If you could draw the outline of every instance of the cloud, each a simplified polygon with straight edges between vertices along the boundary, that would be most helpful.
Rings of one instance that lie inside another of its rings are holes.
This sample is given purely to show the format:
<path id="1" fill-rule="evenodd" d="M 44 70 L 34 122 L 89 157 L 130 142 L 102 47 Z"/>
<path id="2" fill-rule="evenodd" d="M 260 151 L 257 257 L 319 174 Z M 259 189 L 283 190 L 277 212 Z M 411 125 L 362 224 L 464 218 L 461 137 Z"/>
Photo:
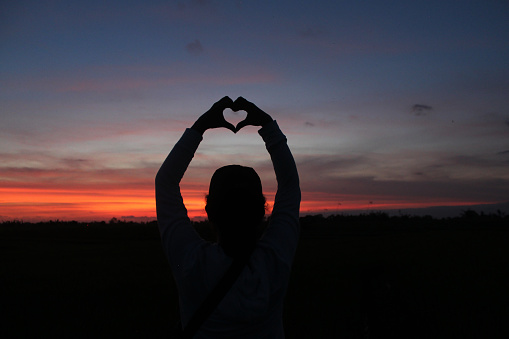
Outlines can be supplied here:
<path id="1" fill-rule="evenodd" d="M 428 114 L 433 108 L 431 106 L 427 105 L 420 104 L 416 104 L 412 106 L 412 113 L 417 116 L 424 116 Z"/>
<path id="2" fill-rule="evenodd" d="M 198 55 L 202 54 L 204 50 L 202 45 L 198 39 L 194 40 L 196 41 L 190 43 L 186 45 L 186 49 L 189 53 L 194 55 Z"/>
<path id="3" fill-rule="evenodd" d="M 408 181 L 385 180 L 381 181 L 371 177 L 356 177 L 352 178 L 340 178 L 325 180 L 319 185 L 314 185 L 310 187 L 303 181 L 302 189 L 303 193 L 314 192 L 323 197 L 333 194 L 338 194 L 351 197 L 353 201 L 355 197 L 370 197 L 371 200 L 394 200 L 412 202 L 441 202 L 445 201 L 456 202 L 490 202 L 503 201 L 507 200 L 506 192 L 509 187 L 509 180 L 497 179 L 462 180 L 430 180 Z"/>
<path id="4" fill-rule="evenodd" d="M 6 77 L 5 81 L 0 83 L 0 93 L 3 89 L 14 94 L 13 98 L 17 96 L 24 97 L 18 101 L 26 106 L 35 102 L 34 94 L 35 90 L 38 95 L 57 94 L 89 94 L 100 95 L 100 99 L 107 98 L 118 100 L 131 99 L 143 100 L 143 95 L 137 91 L 192 84 L 225 85 L 272 83 L 280 79 L 278 72 L 269 68 L 260 67 L 241 60 L 233 60 L 229 59 L 220 61 L 217 68 L 211 68 L 205 72 L 198 72 L 192 64 L 165 65 L 164 63 L 152 65 L 131 65 L 104 67 L 99 65 L 86 66 L 79 70 L 75 69 L 52 72 L 38 72 L 12 77 Z M 65 102 L 59 102 L 58 106 L 62 106 Z M 76 106 L 69 106 L 70 111 Z M 35 106 L 40 110 L 40 105 Z M 226 73 L 224 69 L 229 69 Z"/>
<path id="5" fill-rule="evenodd" d="M 52 189 L 94 189 L 103 190 L 109 188 L 143 187 L 149 186 L 157 171 L 160 164 L 139 158 L 129 162 L 119 162 L 124 157 L 116 157 L 111 154 L 95 154 L 88 157 L 82 155 L 77 158 L 67 157 L 60 157 L 53 154 L 27 153 L 14 154 L 0 153 L 0 157 L 6 161 L 0 166 L 0 178 L 3 182 L 3 188 L 26 187 Z"/>
<path id="6" fill-rule="evenodd" d="M 497 153 L 498 155 L 502 155 L 509 154 L 509 150 L 504 150 L 506 151 L 502 151 Z"/>
<path id="7" fill-rule="evenodd" d="M 307 27 L 307 28 L 298 32 L 298 34 L 301 38 L 312 39 L 313 39 L 325 36 L 325 32 L 319 28 L 313 27 Z"/>
<path id="8" fill-rule="evenodd" d="M 305 193 L 314 192 L 324 197 L 337 194 L 348 196 L 370 196 L 372 200 L 391 199 L 403 201 L 424 202 L 428 201 L 485 202 L 504 201 L 508 199 L 505 190 L 509 189 L 509 179 L 505 177 L 506 163 L 489 157 L 461 156 L 450 156 L 442 158 L 440 156 L 430 164 L 418 162 L 399 162 L 398 157 L 394 158 L 389 157 L 383 162 L 375 155 L 366 156 L 314 155 L 303 156 L 296 155 L 296 161 L 301 179 L 301 188 Z M 386 165 L 391 162 L 400 163 L 407 168 L 399 169 Z"/>

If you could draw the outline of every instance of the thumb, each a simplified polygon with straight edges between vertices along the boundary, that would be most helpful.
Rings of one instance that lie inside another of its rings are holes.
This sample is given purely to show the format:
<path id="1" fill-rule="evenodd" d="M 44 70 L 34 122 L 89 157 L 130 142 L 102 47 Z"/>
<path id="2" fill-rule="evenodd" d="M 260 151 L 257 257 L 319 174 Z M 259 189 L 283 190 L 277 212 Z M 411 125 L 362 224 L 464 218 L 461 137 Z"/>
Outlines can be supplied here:
<path id="1" fill-rule="evenodd" d="M 248 102 L 245 98 L 241 97 L 238 97 L 233 103 L 232 101 L 232 106 L 231 108 L 233 111 L 246 110 L 246 105 Z"/>
<path id="2" fill-rule="evenodd" d="M 223 126 L 223 127 L 228 129 L 235 133 L 237 132 L 236 127 L 232 124 L 225 120 Z"/>
<path id="3" fill-rule="evenodd" d="M 235 129 L 235 133 L 236 133 L 241 129 L 246 126 L 250 124 L 248 123 L 247 119 L 244 120 L 238 123 Z"/>

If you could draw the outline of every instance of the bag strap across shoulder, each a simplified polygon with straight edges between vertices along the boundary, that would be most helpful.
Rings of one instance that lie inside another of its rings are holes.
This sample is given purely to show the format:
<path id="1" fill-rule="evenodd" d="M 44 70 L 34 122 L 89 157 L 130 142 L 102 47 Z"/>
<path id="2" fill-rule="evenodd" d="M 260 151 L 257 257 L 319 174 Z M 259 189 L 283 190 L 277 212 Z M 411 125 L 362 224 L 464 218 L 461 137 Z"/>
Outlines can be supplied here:
<path id="1" fill-rule="evenodd" d="M 230 289 L 246 265 L 250 256 L 246 256 L 239 258 L 235 258 L 223 277 L 205 299 L 198 310 L 195 313 L 182 332 L 182 338 L 192 338 L 200 327 L 215 309 Z"/>

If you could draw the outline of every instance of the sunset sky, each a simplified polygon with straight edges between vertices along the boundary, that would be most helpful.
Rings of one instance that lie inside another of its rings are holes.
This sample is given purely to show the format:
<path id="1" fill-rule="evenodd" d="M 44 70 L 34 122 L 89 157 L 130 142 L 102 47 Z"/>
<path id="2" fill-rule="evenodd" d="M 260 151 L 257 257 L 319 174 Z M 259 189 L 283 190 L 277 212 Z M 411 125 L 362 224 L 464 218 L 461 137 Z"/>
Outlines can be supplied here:
<path id="1" fill-rule="evenodd" d="M 50 219 L 105 220 L 112 218 L 155 218 L 154 178 L 158 168 L 182 133 L 221 96 L 245 97 L 273 116 L 287 136 L 300 172 L 302 193 L 301 214 L 509 202 L 509 2 L 503 0 L 441 1 L 233 1 L 205 0 L 183 1 L 18 1 L 0 2 L 0 219 L 46 220 Z M 204 197 L 211 174 L 220 166 L 233 163 L 254 167 L 261 176 L 269 203 L 273 199 L 276 183 L 269 157 L 255 127 L 247 127 L 235 135 L 226 129 L 208 131 L 180 186 L 191 217 L 204 216 Z M 230 111 L 224 116 L 235 123 L 243 117 Z"/>

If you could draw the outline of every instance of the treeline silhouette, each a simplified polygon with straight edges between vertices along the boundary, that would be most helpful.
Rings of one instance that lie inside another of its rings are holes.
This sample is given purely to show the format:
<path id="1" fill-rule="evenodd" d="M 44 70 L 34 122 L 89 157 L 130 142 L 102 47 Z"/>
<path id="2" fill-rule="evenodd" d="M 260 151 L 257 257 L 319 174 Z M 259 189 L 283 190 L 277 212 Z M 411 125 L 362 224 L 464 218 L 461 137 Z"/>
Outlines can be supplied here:
<path id="1" fill-rule="evenodd" d="M 507 306 L 509 299 L 509 217 L 503 213 L 485 214 L 467 210 L 457 217 L 441 219 L 404 215 L 391 216 L 383 212 L 374 212 L 358 215 L 308 215 L 300 218 L 302 229 L 285 303 L 284 320 L 287 338 L 315 337 L 320 338 L 346 337 L 351 338 L 429 338 L 476 337 L 509 338 L 509 310 Z M 162 250 L 156 221 L 136 222 L 113 218 L 102 222 L 53 221 L 29 223 L 18 220 L 0 222 L 0 257 L 2 261 L 0 298 L 4 312 L 4 325 L 0 330 L 1 338 L 38 337 L 166 337 L 177 318 L 177 292 Z M 214 235 L 207 220 L 192 224 L 203 238 L 214 242 Z"/>
<path id="2" fill-rule="evenodd" d="M 401 215 L 391 216 L 384 212 L 374 212 L 357 215 L 348 215 L 336 214 L 328 216 L 324 216 L 320 214 L 301 217 L 300 222 L 304 233 L 311 233 L 314 231 L 329 231 L 333 233 L 358 232 L 367 232 L 402 231 L 444 229 L 482 229 L 504 227 L 509 227 L 509 216 L 499 210 L 494 214 L 479 213 L 472 210 L 464 210 L 460 216 L 447 218 L 435 218 L 429 215 L 423 216 Z"/>
<path id="3" fill-rule="evenodd" d="M 435 218 L 429 215 L 424 216 L 400 215 L 391 216 L 385 212 L 379 211 L 356 215 L 342 214 L 334 214 L 326 216 L 322 214 L 307 215 L 300 217 L 301 231 L 302 236 L 309 236 L 318 235 L 375 234 L 387 232 L 402 231 L 449 230 L 500 229 L 509 228 L 509 216 L 499 210 L 495 213 L 487 214 L 470 210 L 465 210 L 458 217 L 440 218 Z M 141 222 L 112 218 L 108 221 L 97 221 L 87 222 L 55 220 L 36 222 L 26 222 L 22 220 L 8 220 L 0 223 L 0 229 L 4 234 L 22 229 L 29 231 L 32 236 L 43 235 L 51 230 L 67 232 L 78 231 L 84 234 L 100 231 L 103 236 L 109 234 L 119 237 L 119 239 L 136 237 L 140 239 L 147 238 L 158 238 L 157 220 Z M 215 236 L 208 220 L 191 222 L 193 226 L 202 237 L 209 241 L 215 241 Z M 265 229 L 271 217 L 260 226 L 260 233 Z M 240 226 L 243 220 L 238 220 Z"/>

